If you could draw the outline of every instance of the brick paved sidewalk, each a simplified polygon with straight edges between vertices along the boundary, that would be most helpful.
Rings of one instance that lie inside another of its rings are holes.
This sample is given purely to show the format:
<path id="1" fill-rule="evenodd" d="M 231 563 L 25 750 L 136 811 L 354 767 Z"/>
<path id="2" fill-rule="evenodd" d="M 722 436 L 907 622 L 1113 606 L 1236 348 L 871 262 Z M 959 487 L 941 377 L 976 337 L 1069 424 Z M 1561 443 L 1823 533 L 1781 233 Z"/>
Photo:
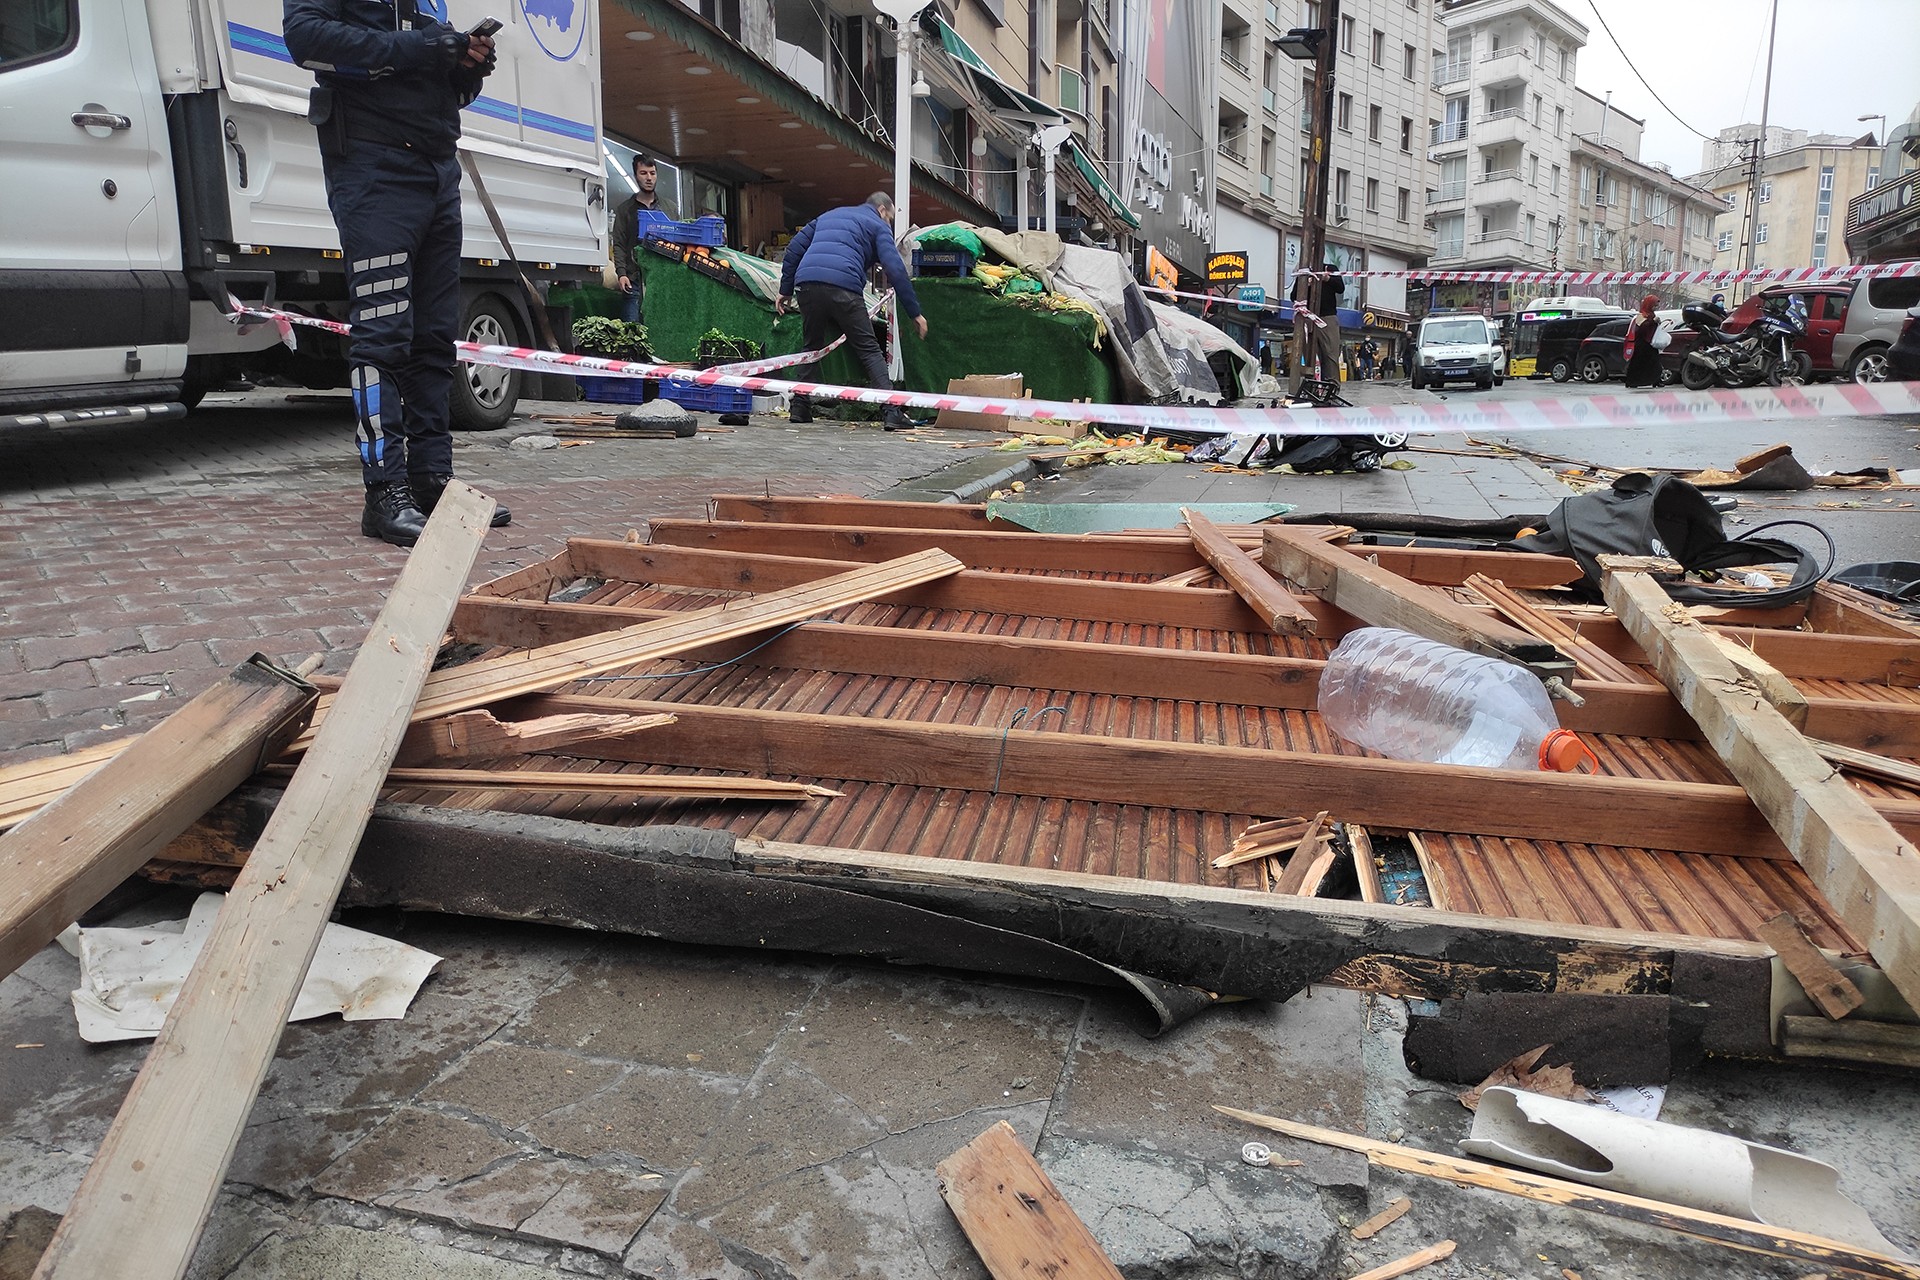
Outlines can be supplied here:
<path id="1" fill-rule="evenodd" d="M 263 393 L 215 397 L 181 424 L 87 427 L 0 436 L 0 762 L 54 754 L 150 725 L 256 651 L 292 663 L 321 652 L 326 672 L 344 672 L 407 554 L 358 534 L 361 492 L 346 396 Z M 522 418 L 500 432 L 456 435 L 456 472 L 513 508 L 513 525 L 490 533 L 473 577 L 481 582 L 558 552 L 568 536 L 620 537 L 654 515 L 698 516 L 712 492 L 870 493 L 964 457 L 943 443 L 831 422 L 796 428 L 781 418 L 756 416 L 746 428 L 684 440 L 595 441 L 533 452 L 508 443 L 547 428 Z M 523 412 L 576 412 L 593 407 L 534 403 Z"/>

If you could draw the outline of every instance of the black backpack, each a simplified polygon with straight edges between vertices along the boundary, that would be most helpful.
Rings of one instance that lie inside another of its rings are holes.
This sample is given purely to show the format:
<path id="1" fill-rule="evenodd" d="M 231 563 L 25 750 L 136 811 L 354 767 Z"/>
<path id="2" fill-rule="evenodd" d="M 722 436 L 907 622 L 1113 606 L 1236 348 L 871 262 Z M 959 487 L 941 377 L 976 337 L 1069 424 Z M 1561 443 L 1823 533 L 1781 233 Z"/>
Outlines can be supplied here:
<path id="1" fill-rule="evenodd" d="M 1831 564 L 1821 568 L 1810 551 L 1786 540 L 1748 536 L 1729 540 L 1719 517 L 1700 490 L 1675 476 L 1628 473 L 1617 478 L 1610 491 L 1597 491 L 1564 500 L 1546 520 L 1540 532 L 1501 544 L 1504 548 L 1569 556 L 1579 564 L 1585 576 L 1573 589 L 1593 600 L 1602 599 L 1601 554 L 1665 555 L 1694 573 L 1768 564 L 1792 564 L 1791 582 L 1768 592 L 1738 591 L 1690 582 L 1662 583 L 1670 597 L 1684 603 L 1756 608 L 1778 607 L 1796 603 L 1810 595 Z M 1806 524 L 1800 521 L 1781 521 L 1774 524 Z"/>

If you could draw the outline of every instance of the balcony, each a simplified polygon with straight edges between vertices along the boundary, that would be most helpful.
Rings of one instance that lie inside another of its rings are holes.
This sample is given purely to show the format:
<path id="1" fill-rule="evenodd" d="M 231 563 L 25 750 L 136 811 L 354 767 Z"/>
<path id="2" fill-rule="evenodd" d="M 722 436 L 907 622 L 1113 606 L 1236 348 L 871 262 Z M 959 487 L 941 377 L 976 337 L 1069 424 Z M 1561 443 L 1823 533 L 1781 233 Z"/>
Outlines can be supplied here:
<path id="1" fill-rule="evenodd" d="M 1464 201 L 1468 185 L 1465 180 L 1450 182 L 1443 182 L 1437 188 L 1428 190 L 1426 194 L 1426 205 L 1431 209 Z"/>
<path id="2" fill-rule="evenodd" d="M 1495 148 L 1510 143 L 1519 142 L 1531 137 L 1532 129 L 1524 114 L 1523 108 L 1517 106 L 1488 113 L 1482 117 L 1474 132 L 1474 144 L 1481 149 Z"/>
<path id="3" fill-rule="evenodd" d="M 1243 150 L 1223 142 L 1217 149 L 1219 155 L 1243 169 L 1247 167 L 1247 153 Z"/>
<path id="4" fill-rule="evenodd" d="M 1465 258 L 1469 264 L 1501 263 L 1528 260 L 1534 251 L 1522 242 L 1520 232 L 1515 229 L 1499 229 L 1474 237 L 1466 247 Z"/>
<path id="5" fill-rule="evenodd" d="M 1532 67 L 1531 53 L 1521 45 L 1490 52 L 1482 57 L 1478 79 L 1481 88 L 1489 89 L 1507 85 L 1524 84 L 1529 78 Z"/>
<path id="6" fill-rule="evenodd" d="M 1223 44 L 1221 51 L 1221 61 L 1238 72 L 1244 77 L 1251 79 L 1251 68 L 1237 56 L 1229 46 Z"/>
<path id="7" fill-rule="evenodd" d="M 1475 207 L 1492 207 L 1521 204 L 1525 199 L 1528 188 L 1518 168 L 1497 170 L 1475 177 L 1472 186 L 1471 199 Z"/>
<path id="8" fill-rule="evenodd" d="M 1470 62 L 1465 60 L 1435 63 L 1431 80 L 1432 87 L 1438 89 L 1467 82 L 1470 75 Z"/>
<path id="9" fill-rule="evenodd" d="M 1465 245 L 1463 240 L 1437 240 L 1430 260 L 1436 263 L 1448 260 L 1458 260 L 1464 257 Z"/>
<path id="10" fill-rule="evenodd" d="M 1430 127 L 1430 147 L 1439 147 L 1465 142 L 1468 126 L 1465 120 L 1443 122 Z"/>

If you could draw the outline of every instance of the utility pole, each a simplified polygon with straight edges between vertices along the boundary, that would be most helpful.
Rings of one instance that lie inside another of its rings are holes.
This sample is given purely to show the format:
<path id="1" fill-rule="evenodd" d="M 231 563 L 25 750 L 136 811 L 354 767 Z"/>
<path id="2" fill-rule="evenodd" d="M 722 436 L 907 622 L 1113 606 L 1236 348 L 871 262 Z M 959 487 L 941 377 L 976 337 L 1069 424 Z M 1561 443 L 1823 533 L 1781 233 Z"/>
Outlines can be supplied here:
<path id="1" fill-rule="evenodd" d="M 1769 121 L 1771 84 L 1777 23 L 1778 0 L 1771 0 L 1767 52 L 1767 66 L 1763 87 L 1763 104 L 1758 135 L 1754 144 L 1754 155 L 1750 179 L 1746 233 L 1744 248 L 1745 265 L 1750 269 L 1755 262 L 1754 248 L 1759 219 L 1758 198 L 1761 186 L 1766 152 L 1766 135 Z M 1746 287 L 1746 293 L 1752 293 L 1752 286 L 1750 282 Z"/>
<path id="2" fill-rule="evenodd" d="M 1325 260 L 1325 237 L 1330 185 L 1330 155 L 1335 97 L 1335 63 L 1340 25 L 1340 0 L 1326 0 L 1324 33 L 1315 50 L 1314 91 L 1316 102 L 1311 138 L 1307 188 L 1303 202 L 1302 270 L 1318 271 Z M 1316 314 L 1324 314 L 1326 281 L 1318 281 L 1311 295 Z"/>

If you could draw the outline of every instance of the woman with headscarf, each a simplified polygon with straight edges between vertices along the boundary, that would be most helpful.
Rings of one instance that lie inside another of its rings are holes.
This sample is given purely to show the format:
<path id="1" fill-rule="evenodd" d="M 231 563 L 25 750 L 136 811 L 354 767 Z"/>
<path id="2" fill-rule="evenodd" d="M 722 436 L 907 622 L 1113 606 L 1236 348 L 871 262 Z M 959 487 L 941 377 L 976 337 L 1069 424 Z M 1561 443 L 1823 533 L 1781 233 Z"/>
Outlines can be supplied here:
<path id="1" fill-rule="evenodd" d="M 1629 326 L 1626 341 L 1628 359 L 1625 374 L 1625 386 L 1630 387 L 1657 387 L 1661 380 L 1661 356 L 1654 340 L 1660 326 L 1655 314 L 1657 298 L 1650 294 L 1642 299 L 1639 310 Z"/>

